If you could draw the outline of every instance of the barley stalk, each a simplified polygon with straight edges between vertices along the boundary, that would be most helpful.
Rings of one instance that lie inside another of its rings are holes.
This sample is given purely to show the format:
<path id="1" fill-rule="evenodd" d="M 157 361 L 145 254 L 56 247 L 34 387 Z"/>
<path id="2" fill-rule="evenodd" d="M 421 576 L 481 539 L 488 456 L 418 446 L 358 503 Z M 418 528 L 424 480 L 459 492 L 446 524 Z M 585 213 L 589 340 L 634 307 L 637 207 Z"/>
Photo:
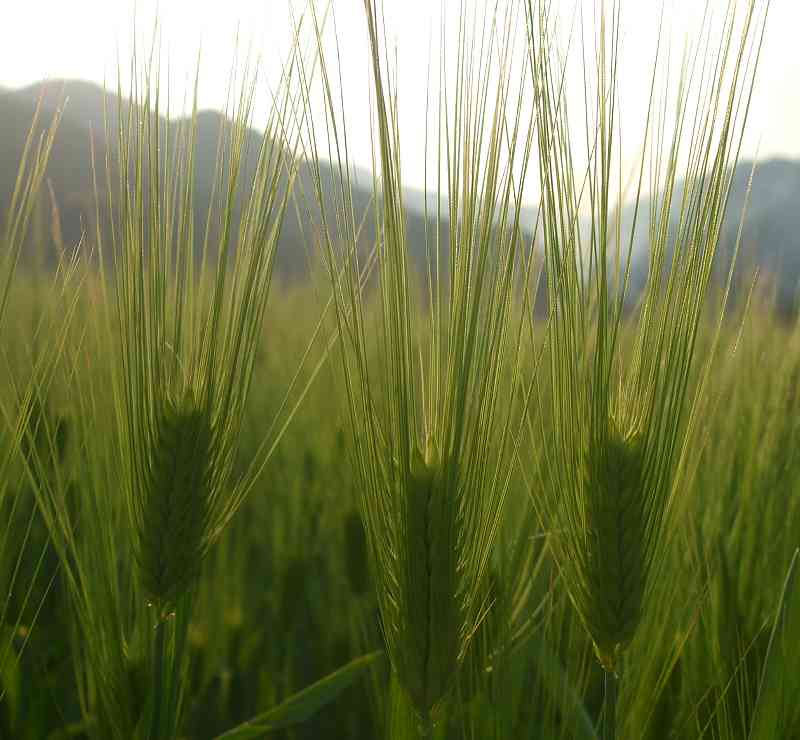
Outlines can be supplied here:
<path id="1" fill-rule="evenodd" d="M 244 173 L 255 80 L 251 67 L 246 67 L 240 95 L 222 119 L 213 190 L 204 233 L 197 234 L 195 191 L 198 119 L 196 97 L 190 118 L 175 123 L 162 115 L 158 54 L 152 56 L 143 70 L 135 57 L 129 105 L 124 104 L 119 86 L 117 131 L 109 131 L 106 170 L 114 279 L 100 278 L 101 294 L 117 311 L 94 322 L 97 342 L 113 359 L 107 376 L 96 372 L 76 396 L 83 452 L 88 462 L 80 481 L 83 528 L 77 534 L 67 505 L 66 480 L 42 481 L 37 495 L 61 563 L 76 620 L 76 680 L 82 691 L 81 708 L 96 738 L 174 738 L 180 733 L 188 671 L 188 629 L 197 578 L 208 551 L 242 503 L 286 426 L 278 427 L 241 479 L 231 480 L 268 298 L 276 247 L 296 171 L 297 127 L 290 122 L 293 49 L 276 94 L 254 171 Z M 144 661 L 150 678 L 144 698 L 131 688 L 131 662 Z M 84 360 L 77 346 L 72 353 L 70 370 L 77 376 Z M 98 212 L 97 250 L 105 252 Z"/>
<path id="2" fill-rule="evenodd" d="M 515 13 L 487 17 L 476 55 L 466 19 L 461 20 L 457 44 L 460 63 L 452 110 L 439 101 L 441 195 L 449 197 L 449 236 L 443 239 L 443 212 L 436 213 L 436 230 L 427 237 L 423 292 L 417 300 L 404 212 L 395 98 L 380 39 L 378 3 L 365 0 L 375 98 L 376 192 L 373 217 L 377 236 L 373 261 L 360 264 L 358 214 L 353 214 L 346 137 L 331 94 L 322 46 L 320 51 L 331 148 L 343 154 L 337 163 L 341 180 L 340 209 L 329 214 L 319 167 L 314 181 L 323 218 L 323 247 L 333 287 L 345 389 L 352 432 L 351 452 L 371 558 L 384 638 L 393 669 L 393 680 L 406 697 L 394 709 L 411 706 L 414 720 L 395 724 L 427 734 L 444 713 L 473 634 L 484 616 L 492 551 L 511 474 L 511 457 L 518 432 L 505 382 L 515 389 L 519 370 L 519 332 L 512 309 L 515 292 L 529 276 L 529 254 L 523 253 L 519 226 L 521 190 L 515 176 L 526 169 L 531 141 L 519 101 L 509 101 Z M 364 319 L 368 299 L 362 294 L 363 270 L 375 265 L 377 320 L 373 327 Z M 368 354 L 367 339 L 373 331 L 378 339 L 378 357 Z M 312 167 L 321 159 L 311 138 Z M 334 222 L 340 237 L 333 239 Z"/>
<path id="3" fill-rule="evenodd" d="M 614 167 L 621 148 L 619 132 L 620 3 L 600 3 L 598 41 L 584 59 L 585 134 L 588 165 L 582 174 L 574 163 L 564 61 L 559 55 L 550 2 L 527 2 L 540 158 L 541 207 L 551 320 L 548 334 L 552 391 L 549 408 L 541 411 L 553 421 L 552 429 L 543 429 L 539 442 L 550 447 L 543 464 L 543 487 L 533 495 L 541 522 L 552 530 L 552 546 L 569 595 L 588 632 L 608 681 L 603 736 L 615 737 L 618 661 L 636 633 L 658 578 L 675 515 L 679 473 L 689 455 L 696 415 L 708 375 L 715 339 L 694 396 L 687 391 L 690 373 L 696 364 L 695 344 L 732 177 L 729 167 L 738 152 L 752 92 L 767 5 L 751 0 L 740 15 L 735 2 L 728 5 L 717 49 L 701 47 L 692 64 L 704 65 L 703 52 L 714 60 L 715 74 L 706 78 L 688 62 L 675 97 L 676 118 L 669 143 L 664 140 L 666 129 L 651 122 L 664 120 L 655 86 L 661 48 L 656 49 L 644 145 L 652 166 L 647 282 L 633 312 L 633 351 L 623 364 L 621 345 L 629 340 L 622 325 L 628 310 L 634 244 L 647 156 L 642 158 L 630 233 L 622 235 L 621 215 L 611 200 L 617 189 L 621 201 L 623 174 Z M 686 186 L 680 199 L 673 202 L 680 165 L 686 168 Z M 582 209 L 588 211 L 590 222 L 582 228 Z"/>

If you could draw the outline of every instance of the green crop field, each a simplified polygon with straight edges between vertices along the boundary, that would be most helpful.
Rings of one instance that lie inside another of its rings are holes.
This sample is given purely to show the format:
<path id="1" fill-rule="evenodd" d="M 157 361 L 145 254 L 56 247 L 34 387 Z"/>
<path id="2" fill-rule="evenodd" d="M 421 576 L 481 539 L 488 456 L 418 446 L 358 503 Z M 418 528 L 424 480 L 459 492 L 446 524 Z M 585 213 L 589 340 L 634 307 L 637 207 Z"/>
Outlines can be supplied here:
<path id="1" fill-rule="evenodd" d="M 295 39 L 257 144 L 251 135 L 256 72 L 247 66 L 210 151 L 202 114 L 171 121 L 157 52 L 131 59 L 136 84 L 107 98 L 101 142 L 80 153 L 92 187 L 81 194 L 80 234 L 62 231 L 52 163 L 67 119 L 43 102 L 17 129 L 16 177 L 0 227 L 0 738 L 109 740 L 201 738 L 508 739 L 800 739 L 800 329 L 792 312 L 778 311 L 775 287 L 749 270 L 744 240 L 722 253 L 722 233 L 741 234 L 747 215 L 728 206 L 754 86 L 769 2 L 720 2 L 721 21 L 688 46 L 679 80 L 658 73 L 670 45 L 654 50 L 650 103 L 640 132 L 619 130 L 624 56 L 617 3 L 598 3 L 593 39 L 565 32 L 547 0 L 517 2 L 489 17 L 463 21 L 432 67 L 456 69 L 434 101 L 426 143 L 439 157 L 422 217 L 406 208 L 392 50 L 378 5 L 365 0 L 363 33 L 369 39 L 375 196 L 365 199 L 352 183 L 348 136 L 328 13 L 310 4 L 287 31 Z M 574 111 L 566 85 L 564 37 L 582 49 L 584 111 Z M 275 268 L 286 229 L 301 245 L 302 279 Z M 641 167 L 622 172 L 622 135 L 640 140 Z M 537 184 L 536 223 L 523 222 L 530 182 Z"/>

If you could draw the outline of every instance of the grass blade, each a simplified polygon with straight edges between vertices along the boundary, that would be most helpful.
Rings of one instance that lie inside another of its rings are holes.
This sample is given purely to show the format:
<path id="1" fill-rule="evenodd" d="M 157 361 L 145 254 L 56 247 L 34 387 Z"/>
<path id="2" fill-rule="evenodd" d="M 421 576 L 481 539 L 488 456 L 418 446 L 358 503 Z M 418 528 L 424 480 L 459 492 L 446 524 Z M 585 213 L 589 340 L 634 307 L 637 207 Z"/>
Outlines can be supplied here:
<path id="1" fill-rule="evenodd" d="M 293 726 L 305 722 L 320 710 L 335 700 L 339 694 L 351 685 L 367 670 L 383 658 L 383 651 L 376 651 L 355 659 L 323 678 L 288 698 L 280 704 L 219 736 L 218 740 L 245 740 L 260 737 L 265 733 Z"/>

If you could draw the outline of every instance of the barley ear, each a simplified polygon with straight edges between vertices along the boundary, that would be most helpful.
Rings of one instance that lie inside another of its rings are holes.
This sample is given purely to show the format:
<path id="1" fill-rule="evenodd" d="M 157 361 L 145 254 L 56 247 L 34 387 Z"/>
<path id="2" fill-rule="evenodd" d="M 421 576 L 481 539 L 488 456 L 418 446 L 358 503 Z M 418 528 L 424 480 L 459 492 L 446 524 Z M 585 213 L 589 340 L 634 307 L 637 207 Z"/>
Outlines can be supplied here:
<path id="1" fill-rule="evenodd" d="M 643 509 L 641 442 L 636 434 L 624 437 L 613 425 L 606 440 L 589 452 L 585 473 L 586 479 L 589 531 L 586 572 L 588 592 L 585 616 L 598 658 L 605 669 L 613 671 L 617 656 L 633 637 L 640 619 L 645 585 L 645 515 Z"/>
<path id="2" fill-rule="evenodd" d="M 462 642 L 461 627 L 465 617 L 460 613 L 457 589 L 458 579 L 455 560 L 457 523 L 453 496 L 449 495 L 444 485 L 443 468 L 430 444 L 424 458 L 418 450 L 413 454 L 406 490 L 406 579 L 404 594 L 408 616 L 405 633 L 401 638 L 405 644 L 399 655 L 398 673 L 418 712 L 425 718 L 443 698 L 448 690 L 458 669 L 460 648 Z"/>
<path id="3" fill-rule="evenodd" d="M 161 609 L 169 609 L 187 591 L 198 574 L 205 546 L 211 503 L 215 440 L 209 413 L 188 395 L 178 403 L 166 400 L 156 415 L 152 447 L 148 455 L 148 467 L 140 497 L 141 509 L 137 530 L 138 549 L 137 557 L 142 586 L 149 599 Z"/>

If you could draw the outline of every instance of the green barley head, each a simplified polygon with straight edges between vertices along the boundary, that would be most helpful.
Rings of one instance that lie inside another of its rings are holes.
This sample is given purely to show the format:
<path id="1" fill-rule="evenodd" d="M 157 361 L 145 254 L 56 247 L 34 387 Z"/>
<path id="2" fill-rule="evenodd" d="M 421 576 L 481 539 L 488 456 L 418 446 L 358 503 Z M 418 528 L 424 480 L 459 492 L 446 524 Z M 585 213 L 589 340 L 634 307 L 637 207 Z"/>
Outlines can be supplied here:
<path id="1" fill-rule="evenodd" d="M 643 460 L 640 437 L 634 432 L 626 436 L 611 424 L 604 443 L 592 447 L 588 452 L 584 470 L 586 491 L 591 493 L 587 498 L 587 519 L 589 526 L 585 563 L 587 582 L 582 611 L 592 619 L 587 623 L 600 661 L 607 667 L 613 666 L 615 657 L 631 640 L 639 622 L 643 603 L 645 580 L 645 514 L 643 484 Z"/>
<path id="2" fill-rule="evenodd" d="M 456 558 L 458 550 L 457 496 L 447 489 L 445 472 L 440 461 L 430 447 L 426 456 L 415 450 L 403 488 L 405 540 L 397 570 L 400 578 L 398 611 L 402 611 L 406 617 L 397 620 L 393 637 L 398 643 L 396 669 L 402 685 L 406 688 L 415 706 L 424 716 L 428 716 L 447 691 L 459 663 L 464 638 L 463 631 L 470 616 L 463 612 L 467 604 L 460 598 Z"/>
<path id="3" fill-rule="evenodd" d="M 220 462 L 217 456 L 217 447 L 209 413 L 189 394 L 176 403 L 167 398 L 155 417 L 154 434 L 147 457 L 147 470 L 137 496 L 140 519 L 137 523 L 137 558 L 143 587 L 148 598 L 162 610 L 174 605 L 180 596 L 188 590 L 197 574 L 204 555 L 216 484 L 214 472 Z"/>
<path id="4" fill-rule="evenodd" d="M 428 215 L 435 226 L 418 249 L 426 254 L 423 269 L 417 274 L 409 261 L 413 246 L 408 235 L 401 175 L 395 95 L 379 41 L 379 14 L 375 3 L 365 2 L 375 94 L 376 192 L 372 213 L 353 213 L 346 160 L 336 163 L 342 180 L 338 212 L 327 214 L 322 169 L 316 171 L 317 196 L 327 228 L 323 243 L 333 286 L 342 362 L 342 381 L 348 393 L 352 456 L 385 641 L 394 676 L 424 729 L 443 712 L 471 639 L 486 611 L 487 579 L 509 479 L 516 429 L 508 388 L 516 387 L 520 328 L 514 320 L 513 304 L 528 265 L 519 228 L 521 188 L 514 178 L 526 166 L 531 138 L 520 101 L 511 102 L 515 15 L 491 18 L 480 41 L 471 46 L 468 19 L 463 18 L 456 47 L 460 65 L 452 106 L 439 105 L 440 174 L 439 211 Z M 332 149 L 347 152 L 347 131 L 331 106 L 327 110 Z M 364 260 L 360 224 L 362 217 L 375 226 L 375 248 Z M 374 292 L 361 287 L 371 269 Z"/>
<path id="5" fill-rule="evenodd" d="M 163 115 L 157 60 L 146 69 L 131 91 L 132 104 L 119 121 L 116 152 L 119 180 L 114 189 L 110 167 L 108 184 L 119 212 L 112 245 L 119 340 L 114 337 L 120 359 L 114 369 L 114 390 L 125 455 L 126 490 L 134 533 L 139 579 L 147 599 L 167 609 L 188 591 L 211 544 L 239 506 L 249 483 L 230 481 L 246 401 L 263 324 L 277 242 L 295 172 L 287 116 L 289 85 L 285 79 L 265 131 L 261 151 L 247 150 L 255 80 L 247 67 L 240 97 L 220 122 L 215 181 L 203 226 L 198 227 L 195 167 L 199 121 L 195 108 L 190 118 L 174 121 Z"/>
<path id="6" fill-rule="evenodd" d="M 265 445 L 241 479 L 233 480 L 234 463 L 257 350 L 262 335 L 276 248 L 296 172 L 297 126 L 291 112 L 294 47 L 275 95 L 260 150 L 252 151 L 251 115 L 256 80 L 247 67 L 241 93 L 219 119 L 217 158 L 210 193 L 198 192 L 199 129 L 215 117 L 198 118 L 196 100 L 189 118 L 171 120 L 160 84 L 156 48 L 143 70 L 134 51 L 129 104 L 122 104 L 121 84 L 114 131 L 106 131 L 106 162 L 97 162 L 96 233 L 87 236 L 97 247 L 101 306 L 109 305 L 110 312 L 87 311 L 86 339 L 69 352 L 68 377 L 86 379 L 75 383 L 77 480 L 80 527 L 75 528 L 66 476 L 39 476 L 35 494 L 54 546 L 75 617 L 74 666 L 87 733 L 97 738 L 173 738 L 179 735 L 188 667 L 188 634 L 194 585 L 207 552 L 241 504 L 269 453 Z M 275 444 L 285 425 L 268 440 Z M 109 224 L 110 245 L 102 225 Z M 96 359 L 109 357 L 109 367 Z M 105 275 L 113 264 L 113 279 Z"/>
<path id="7" fill-rule="evenodd" d="M 544 422 L 536 442 L 545 447 L 540 490 L 534 496 L 540 520 L 552 533 L 551 544 L 565 584 L 605 668 L 610 671 L 638 628 L 668 540 L 682 468 L 686 461 L 711 358 L 706 358 L 697 391 L 690 393 L 690 377 L 697 367 L 696 339 L 752 89 L 761 43 L 766 4 L 753 0 L 742 6 L 730 2 L 717 49 L 703 49 L 687 59 L 674 102 L 676 113 L 671 130 L 662 111 L 654 75 L 630 233 L 623 233 L 621 213 L 622 185 L 619 120 L 624 98 L 617 84 L 621 64 L 619 3 L 602 9 L 595 58 L 585 60 L 584 90 L 587 107 L 585 142 L 588 164 L 582 172 L 574 160 L 564 61 L 558 54 L 549 2 L 527 3 L 534 104 L 537 114 L 542 227 L 550 308 L 548 339 L 551 394 L 540 408 Z M 644 210 L 645 161 L 650 167 L 649 225 L 640 228 L 648 237 L 646 284 L 633 310 L 628 297 L 637 222 Z M 679 173 L 686 174 L 682 191 L 677 188 Z"/>

